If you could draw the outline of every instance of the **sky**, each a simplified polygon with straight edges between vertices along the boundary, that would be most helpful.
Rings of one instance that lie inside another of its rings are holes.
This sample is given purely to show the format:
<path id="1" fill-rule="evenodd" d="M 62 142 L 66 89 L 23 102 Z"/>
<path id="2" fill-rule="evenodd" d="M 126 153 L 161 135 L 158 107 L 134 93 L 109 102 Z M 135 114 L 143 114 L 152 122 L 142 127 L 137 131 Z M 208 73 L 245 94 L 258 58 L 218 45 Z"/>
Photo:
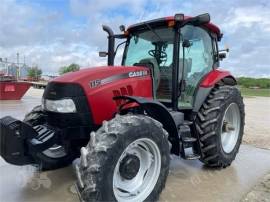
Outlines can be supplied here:
<path id="1" fill-rule="evenodd" d="M 0 0 L 0 58 L 8 58 L 8 61 L 16 61 L 16 53 L 20 52 L 20 60 L 22 63 L 24 55 L 27 64 L 32 65 L 38 65 L 46 73 L 58 72 L 59 67 L 73 63 L 76 63 L 83 67 L 106 65 L 106 58 L 102 58 L 98 57 L 98 51 L 105 51 L 107 48 L 107 37 L 106 33 L 102 31 L 101 25 L 104 24 L 110 25 L 116 33 L 119 33 L 119 25 L 123 24 L 127 26 L 141 21 L 168 16 L 172 16 L 176 13 L 184 13 L 185 15 L 192 16 L 208 12 L 211 16 L 211 21 L 219 26 L 224 34 L 224 36 L 220 45 L 220 49 L 226 46 L 231 49 L 226 59 L 221 62 L 221 67 L 230 71 L 237 76 L 266 77 L 270 77 L 270 0 L 199 0 L 95 0 Z"/>

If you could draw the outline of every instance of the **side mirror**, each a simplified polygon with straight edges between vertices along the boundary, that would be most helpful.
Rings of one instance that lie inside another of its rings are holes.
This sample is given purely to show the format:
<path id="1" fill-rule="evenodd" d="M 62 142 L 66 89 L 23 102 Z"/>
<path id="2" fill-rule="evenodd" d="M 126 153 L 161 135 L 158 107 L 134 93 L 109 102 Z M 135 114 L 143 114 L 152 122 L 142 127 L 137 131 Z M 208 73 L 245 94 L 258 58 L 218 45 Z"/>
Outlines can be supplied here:
<path id="1" fill-rule="evenodd" d="M 202 25 L 210 22 L 210 17 L 209 13 L 204 13 L 206 14 L 202 14 L 197 16 L 192 19 L 192 24 L 196 26 Z"/>
<path id="2" fill-rule="evenodd" d="M 226 58 L 226 53 L 230 52 L 229 51 L 229 47 L 226 45 L 224 49 L 220 50 L 219 49 L 218 57 L 221 61 L 222 60 Z"/>
<path id="3" fill-rule="evenodd" d="M 189 40 L 185 39 L 182 44 L 182 47 L 186 48 L 190 48 L 188 47 L 192 46 L 192 44 Z"/>
<path id="4" fill-rule="evenodd" d="M 103 51 L 99 52 L 99 57 L 107 57 L 108 53 Z"/>
<path id="5" fill-rule="evenodd" d="M 220 60 L 222 60 L 226 58 L 226 53 L 224 52 L 220 53 L 219 52 L 218 56 Z"/>
<path id="6" fill-rule="evenodd" d="M 125 32 L 126 30 L 125 26 L 124 25 L 120 25 L 119 28 L 121 32 Z"/>

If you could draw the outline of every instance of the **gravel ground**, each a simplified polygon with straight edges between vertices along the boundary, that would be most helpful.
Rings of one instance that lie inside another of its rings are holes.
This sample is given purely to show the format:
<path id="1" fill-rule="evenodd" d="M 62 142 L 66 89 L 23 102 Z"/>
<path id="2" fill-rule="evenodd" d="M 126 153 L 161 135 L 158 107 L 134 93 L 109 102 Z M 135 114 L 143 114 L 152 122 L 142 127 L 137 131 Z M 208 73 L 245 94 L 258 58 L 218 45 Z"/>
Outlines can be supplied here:
<path id="1" fill-rule="evenodd" d="M 250 98 L 246 98 L 244 99 L 246 115 L 246 119 L 245 132 L 243 137 L 243 143 L 252 145 L 261 148 L 270 149 L 270 97 L 252 97 Z M 258 184 L 243 198 L 242 202 L 270 202 L 270 171 L 264 178 L 260 180 Z"/>
<path id="2" fill-rule="evenodd" d="M 270 149 L 270 97 L 253 97 L 244 99 L 246 116 L 245 120 L 246 122 L 245 127 L 245 131 L 243 141 L 244 143 L 252 145 L 261 148 Z"/>
<path id="3" fill-rule="evenodd" d="M 269 202 L 270 200 L 270 173 L 269 173 L 246 195 L 242 201 L 243 202 Z"/>

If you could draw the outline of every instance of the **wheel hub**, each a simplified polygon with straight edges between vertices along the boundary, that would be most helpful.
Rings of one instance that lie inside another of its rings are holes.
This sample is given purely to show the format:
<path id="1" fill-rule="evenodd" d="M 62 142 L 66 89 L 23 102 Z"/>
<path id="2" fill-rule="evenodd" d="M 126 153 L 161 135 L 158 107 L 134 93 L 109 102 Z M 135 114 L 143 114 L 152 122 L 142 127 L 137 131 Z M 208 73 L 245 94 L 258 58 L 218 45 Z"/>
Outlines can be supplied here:
<path id="1" fill-rule="evenodd" d="M 140 138 L 129 144 L 123 152 L 118 161 L 116 165 L 114 170 L 113 181 L 113 188 L 114 194 L 117 200 L 123 202 L 132 202 L 143 201 L 147 198 L 154 188 L 158 180 L 160 174 L 161 168 L 161 156 L 160 151 L 156 143 L 152 140 L 148 138 Z"/>
<path id="2" fill-rule="evenodd" d="M 221 144 L 224 151 L 224 152 L 228 153 L 232 152 L 235 147 L 236 146 L 240 131 L 241 120 L 240 119 L 240 111 L 238 105 L 235 103 L 231 103 L 227 108 L 224 113 L 222 122 L 221 131 Z"/>
<path id="3" fill-rule="evenodd" d="M 228 132 L 236 130 L 235 129 L 235 127 L 233 126 L 234 125 L 226 121 L 223 122 L 222 131 L 224 132 Z"/>
<path id="4" fill-rule="evenodd" d="M 140 160 L 137 156 L 129 154 L 128 155 L 124 157 L 120 164 L 119 170 L 121 177 L 126 178 L 124 179 L 130 180 L 134 178 L 137 174 L 140 168 Z"/>

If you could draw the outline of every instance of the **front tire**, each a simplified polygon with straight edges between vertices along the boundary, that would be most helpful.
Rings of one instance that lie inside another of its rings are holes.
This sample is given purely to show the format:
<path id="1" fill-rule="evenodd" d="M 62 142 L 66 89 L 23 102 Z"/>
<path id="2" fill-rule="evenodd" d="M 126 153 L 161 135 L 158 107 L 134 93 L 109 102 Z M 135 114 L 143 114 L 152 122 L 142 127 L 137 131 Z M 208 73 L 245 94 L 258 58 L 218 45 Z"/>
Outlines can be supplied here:
<path id="1" fill-rule="evenodd" d="M 95 133 L 92 131 L 90 141 L 86 147 L 81 149 L 80 165 L 76 166 L 78 184 L 78 191 L 83 201 L 127 201 L 132 202 L 139 201 L 156 201 L 165 185 L 166 180 L 169 170 L 169 143 L 167 139 L 168 133 L 162 128 L 162 124 L 151 118 L 143 115 L 126 115 L 120 116 L 118 115 L 109 122 L 105 121 L 102 127 Z"/>
<path id="2" fill-rule="evenodd" d="M 230 165 L 235 158 L 240 146 L 242 139 L 244 128 L 244 116 L 245 118 L 243 99 L 241 95 L 239 90 L 234 86 L 220 85 L 216 85 L 213 89 L 210 94 L 205 101 L 200 110 L 196 119 L 195 124 L 197 134 L 198 134 L 201 147 L 202 156 L 200 160 L 207 166 L 212 167 L 222 167 L 224 168 Z"/>

